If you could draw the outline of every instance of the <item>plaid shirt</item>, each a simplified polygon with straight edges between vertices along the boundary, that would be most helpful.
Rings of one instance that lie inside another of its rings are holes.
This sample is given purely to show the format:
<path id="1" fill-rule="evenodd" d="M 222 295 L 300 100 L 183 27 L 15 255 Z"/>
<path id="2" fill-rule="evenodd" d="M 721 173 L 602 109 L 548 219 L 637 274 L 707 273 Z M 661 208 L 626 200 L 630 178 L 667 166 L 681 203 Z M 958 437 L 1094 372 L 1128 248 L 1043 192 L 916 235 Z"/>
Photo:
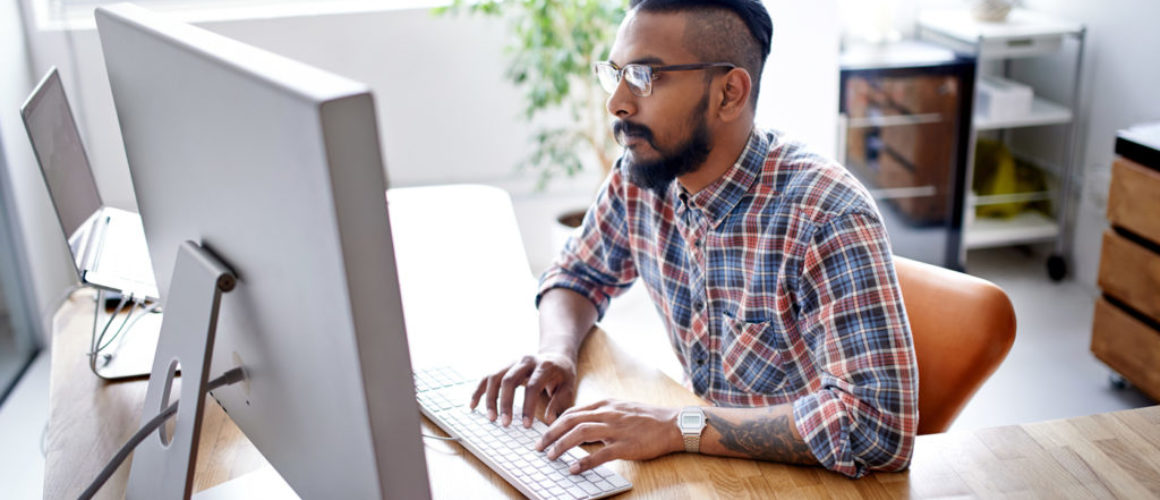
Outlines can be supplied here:
<path id="1" fill-rule="evenodd" d="M 719 406 L 754 407 L 792 403 L 797 428 L 819 461 L 829 469 L 857 478 L 869 470 L 902 470 L 909 464 L 917 421 L 917 374 L 910 331 L 893 267 L 891 250 L 878 211 L 867 191 L 840 165 L 815 155 L 777 133 L 754 130 L 740 159 L 720 179 L 693 195 L 674 180 L 662 196 L 629 182 L 619 163 L 557 261 L 541 278 L 540 295 L 552 288 L 569 288 L 589 298 L 602 317 L 609 301 L 641 277 L 667 327 L 670 339 L 695 393 Z"/>

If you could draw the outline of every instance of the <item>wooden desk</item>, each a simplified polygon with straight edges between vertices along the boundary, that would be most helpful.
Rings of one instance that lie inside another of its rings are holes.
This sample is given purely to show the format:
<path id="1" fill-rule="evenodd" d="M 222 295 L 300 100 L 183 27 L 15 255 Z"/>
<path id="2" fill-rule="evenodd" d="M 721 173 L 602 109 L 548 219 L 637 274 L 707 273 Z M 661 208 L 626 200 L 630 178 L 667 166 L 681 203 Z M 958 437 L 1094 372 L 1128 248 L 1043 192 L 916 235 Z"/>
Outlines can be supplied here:
<path id="1" fill-rule="evenodd" d="M 715 498 L 793 496 L 941 497 L 965 495 L 983 497 L 1027 493 L 1045 497 L 1082 496 L 1142 498 L 1160 496 L 1160 406 L 1072 419 L 919 437 L 911 470 L 897 474 L 877 474 L 855 481 L 815 468 L 806 468 L 734 459 L 677 454 L 646 462 L 615 462 L 610 465 L 636 485 L 624 498 Z M 51 400 L 44 498 L 75 498 L 106 461 L 137 427 L 146 385 L 144 381 L 102 384 L 90 373 L 82 353 L 86 347 L 92 303 L 86 294 L 77 294 L 57 315 L 52 361 Z M 580 402 L 615 397 L 673 405 L 698 404 L 698 398 L 655 369 L 642 365 L 604 332 L 596 329 L 582 348 Z M 211 399 L 200 443 L 195 492 L 262 467 L 264 459 Z M 427 440 L 426 454 L 433 494 L 437 498 L 516 497 L 518 493 L 457 444 Z M 129 471 L 126 464 L 102 491 L 101 498 L 122 498 Z M 426 432 L 440 432 L 424 419 Z"/>
<path id="2" fill-rule="evenodd" d="M 794 496 L 875 497 L 879 498 L 1013 495 L 1151 498 L 1160 495 L 1160 406 L 1074 419 L 919 437 L 910 471 L 896 474 L 877 474 L 855 481 L 823 470 L 736 459 L 677 454 L 646 462 L 614 462 L 609 465 L 635 484 L 625 498 L 717 498 Z M 141 381 L 102 385 L 88 370 L 85 358 L 93 304 L 89 296 L 79 292 L 65 304 L 55 317 L 44 498 L 75 498 L 138 426 L 147 382 Z M 465 268 L 449 245 L 440 245 L 437 252 L 424 251 L 395 237 L 414 365 L 427 367 L 437 363 L 492 368 L 535 347 L 534 327 L 519 320 L 467 322 L 453 343 L 428 333 L 455 320 L 423 302 L 423 294 L 440 294 L 446 300 L 446 284 Z M 614 336 L 596 329 L 581 350 L 579 404 L 609 397 L 676 406 L 699 403 L 699 399 L 671 379 L 619 347 Z M 425 198 L 439 203 L 414 212 L 424 214 L 424 220 L 456 218 L 460 224 L 478 227 L 507 216 L 490 270 L 507 276 L 494 295 L 528 292 L 530 281 L 518 278 L 522 255 L 509 208 L 504 198 L 468 190 L 455 191 L 455 197 L 473 210 L 467 213 L 450 210 L 430 191 L 414 190 L 396 200 L 413 208 Z M 195 475 L 195 492 L 262 467 L 266 462 L 212 399 L 207 406 Z M 455 443 L 426 440 L 424 449 L 435 498 L 497 498 L 518 496 L 518 492 Z M 406 213 L 392 197 L 392 223 L 397 234 L 424 230 L 427 240 L 451 237 L 398 217 Z M 102 490 L 99 498 L 123 498 L 129 467 L 125 464 Z M 481 314 L 506 315 L 505 302 L 491 303 L 480 297 L 461 318 Z M 403 264 L 419 257 L 440 263 L 437 279 L 422 279 L 425 273 Z M 434 316 L 412 319 L 411 311 L 428 311 Z M 424 419 L 425 432 L 440 433 Z M 513 307 L 532 307 L 530 300 Z"/>

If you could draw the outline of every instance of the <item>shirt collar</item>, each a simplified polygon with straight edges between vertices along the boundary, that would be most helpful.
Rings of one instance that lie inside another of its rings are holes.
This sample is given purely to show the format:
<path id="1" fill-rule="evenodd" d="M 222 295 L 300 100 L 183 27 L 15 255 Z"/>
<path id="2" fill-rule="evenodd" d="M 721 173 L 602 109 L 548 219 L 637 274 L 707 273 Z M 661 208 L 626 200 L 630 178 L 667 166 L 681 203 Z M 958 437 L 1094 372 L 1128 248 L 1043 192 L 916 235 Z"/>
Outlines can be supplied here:
<path id="1" fill-rule="evenodd" d="M 770 143 L 766 135 L 754 128 L 743 151 L 732 167 L 716 180 L 695 194 L 689 194 L 679 182 L 673 182 L 671 189 L 675 190 L 673 200 L 687 200 L 688 207 L 702 209 L 713 227 L 719 225 L 750 189 L 759 176 L 765 162 Z"/>

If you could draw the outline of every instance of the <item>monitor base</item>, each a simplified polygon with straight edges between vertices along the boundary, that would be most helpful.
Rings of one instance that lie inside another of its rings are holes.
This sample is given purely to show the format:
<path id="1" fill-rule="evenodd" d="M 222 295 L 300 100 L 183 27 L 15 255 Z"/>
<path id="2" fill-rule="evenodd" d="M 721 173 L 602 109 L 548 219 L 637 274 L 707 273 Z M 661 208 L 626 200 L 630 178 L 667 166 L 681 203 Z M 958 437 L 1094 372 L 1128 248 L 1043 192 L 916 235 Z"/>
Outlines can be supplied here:
<path id="1" fill-rule="evenodd" d="M 275 470 L 271 465 L 267 464 L 257 470 L 215 486 L 193 495 L 193 500 L 227 500 L 261 498 L 268 500 L 296 500 L 300 498 Z"/>

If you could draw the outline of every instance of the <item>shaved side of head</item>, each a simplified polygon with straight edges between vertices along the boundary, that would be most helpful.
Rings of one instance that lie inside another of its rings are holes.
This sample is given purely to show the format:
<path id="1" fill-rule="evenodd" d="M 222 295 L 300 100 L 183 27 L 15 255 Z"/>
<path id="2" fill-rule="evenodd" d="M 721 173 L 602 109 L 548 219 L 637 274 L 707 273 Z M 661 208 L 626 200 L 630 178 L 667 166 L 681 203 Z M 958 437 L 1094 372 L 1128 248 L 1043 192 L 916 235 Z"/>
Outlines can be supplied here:
<path id="1" fill-rule="evenodd" d="M 755 109 L 759 91 L 762 71 L 770 49 L 772 34 L 772 22 L 767 11 L 760 0 L 633 0 L 630 8 L 640 12 L 669 13 L 683 13 L 688 19 L 683 37 L 685 49 L 699 58 L 701 62 L 728 62 L 745 69 L 751 77 L 750 107 Z M 711 78 L 712 73 L 707 73 L 705 78 Z"/>

